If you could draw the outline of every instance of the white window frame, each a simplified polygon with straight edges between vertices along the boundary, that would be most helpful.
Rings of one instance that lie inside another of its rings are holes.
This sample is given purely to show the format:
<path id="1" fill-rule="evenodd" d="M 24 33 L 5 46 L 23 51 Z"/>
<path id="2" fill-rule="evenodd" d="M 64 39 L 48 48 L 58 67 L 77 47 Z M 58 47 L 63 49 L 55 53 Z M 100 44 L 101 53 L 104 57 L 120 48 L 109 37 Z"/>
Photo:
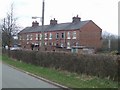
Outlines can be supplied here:
<path id="1" fill-rule="evenodd" d="M 64 45 L 65 44 L 61 43 L 61 47 L 64 47 Z"/>
<path id="2" fill-rule="evenodd" d="M 45 35 L 45 40 L 47 40 L 48 34 L 47 33 L 43 34 Z"/>
<path id="3" fill-rule="evenodd" d="M 70 32 L 67 32 L 67 39 L 71 39 L 70 34 Z"/>
<path id="4" fill-rule="evenodd" d="M 47 44 L 47 42 L 45 42 L 45 47 Z"/>
<path id="5" fill-rule="evenodd" d="M 67 42 L 67 49 L 71 49 L 70 44 L 70 42 Z"/>
<path id="6" fill-rule="evenodd" d="M 31 33 L 30 38 L 30 40 L 33 40 L 33 37 L 32 39 L 33 35 Z"/>
<path id="7" fill-rule="evenodd" d="M 49 39 L 52 39 L 52 33 L 49 34 Z"/>
<path id="8" fill-rule="evenodd" d="M 38 40 L 38 34 L 36 34 L 36 40 Z"/>
<path id="9" fill-rule="evenodd" d="M 56 39 L 59 39 L 59 33 L 56 33 Z"/>
<path id="10" fill-rule="evenodd" d="M 27 40 L 29 40 L 29 34 L 27 34 Z"/>
<path id="11" fill-rule="evenodd" d="M 40 41 L 42 38 L 42 34 L 40 32 L 39 36 L 40 34 Z"/>
<path id="12" fill-rule="evenodd" d="M 56 46 L 56 43 L 54 43 L 54 46 Z"/>
<path id="13" fill-rule="evenodd" d="M 76 39 L 76 31 L 73 31 L 73 38 L 71 39 Z"/>

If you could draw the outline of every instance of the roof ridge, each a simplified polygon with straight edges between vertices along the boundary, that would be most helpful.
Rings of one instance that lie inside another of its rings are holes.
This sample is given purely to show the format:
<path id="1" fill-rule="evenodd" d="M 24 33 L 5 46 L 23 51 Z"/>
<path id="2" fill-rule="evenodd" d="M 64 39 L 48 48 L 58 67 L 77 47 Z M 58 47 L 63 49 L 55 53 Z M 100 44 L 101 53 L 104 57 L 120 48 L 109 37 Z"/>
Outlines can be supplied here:
<path id="1" fill-rule="evenodd" d="M 44 31 L 52 31 L 65 30 L 74 30 L 79 29 L 85 25 L 90 21 L 92 20 L 84 20 L 86 21 L 82 21 L 75 23 L 69 22 L 65 23 L 61 23 L 54 25 L 44 25 Z M 27 27 L 23 29 L 20 33 L 34 32 L 41 32 L 42 30 L 42 25 L 34 27 Z"/>

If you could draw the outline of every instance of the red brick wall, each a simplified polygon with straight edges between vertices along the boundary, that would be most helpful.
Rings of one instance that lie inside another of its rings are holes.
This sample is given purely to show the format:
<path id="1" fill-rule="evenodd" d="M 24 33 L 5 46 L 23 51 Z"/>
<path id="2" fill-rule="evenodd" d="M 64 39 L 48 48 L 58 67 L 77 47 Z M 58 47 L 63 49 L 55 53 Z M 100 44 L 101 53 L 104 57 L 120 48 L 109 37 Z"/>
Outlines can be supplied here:
<path id="1" fill-rule="evenodd" d="M 80 43 L 82 45 L 84 45 L 96 48 L 96 49 L 101 47 L 102 44 L 101 35 L 102 30 L 95 24 L 93 23 L 95 22 L 90 21 L 90 22 L 80 29 L 79 33 Z"/>
<path id="2" fill-rule="evenodd" d="M 50 45 L 51 42 L 51 44 L 54 43 L 52 44 L 56 43 L 57 45 L 57 42 L 60 47 L 60 43 L 63 43 L 65 47 L 66 45 L 67 47 L 67 42 L 70 42 L 72 47 L 74 44 L 74 43 L 78 43 L 78 45 L 81 45 L 88 46 L 96 48 L 96 49 L 101 47 L 102 42 L 101 38 L 101 34 L 102 30 L 93 22 L 91 21 L 88 23 L 79 30 L 69 30 L 63 31 L 65 30 L 56 31 L 52 32 L 54 31 L 47 32 L 43 32 L 48 34 L 48 39 L 44 40 L 44 42 L 47 42 L 47 45 Z M 29 35 L 32 34 L 32 40 L 28 40 L 24 39 L 25 40 L 20 40 L 20 45 L 21 43 L 22 47 L 30 48 L 30 44 L 33 43 L 38 43 L 38 40 L 36 40 L 36 33 L 29 33 Z M 72 35 L 73 31 L 76 31 L 77 38 L 76 39 L 72 39 Z M 67 32 L 70 32 L 71 34 L 71 39 L 67 39 Z M 59 39 L 56 39 L 56 33 L 59 33 Z M 52 38 L 50 41 L 49 36 L 51 32 L 52 34 Z M 65 33 L 65 39 L 63 38 L 62 37 L 62 33 Z M 22 34 L 22 38 L 23 36 L 24 35 L 25 39 L 27 35 L 28 34 L 23 34 Z M 29 42 L 29 44 L 26 43 Z"/>

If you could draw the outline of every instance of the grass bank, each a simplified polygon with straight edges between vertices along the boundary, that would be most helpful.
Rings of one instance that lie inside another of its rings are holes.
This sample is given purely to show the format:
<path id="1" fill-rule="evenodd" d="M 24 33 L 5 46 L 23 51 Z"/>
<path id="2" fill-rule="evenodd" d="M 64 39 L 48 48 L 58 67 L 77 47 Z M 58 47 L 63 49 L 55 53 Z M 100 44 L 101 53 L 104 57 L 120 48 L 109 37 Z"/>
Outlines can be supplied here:
<path id="1" fill-rule="evenodd" d="M 94 76 L 80 75 L 74 73 L 70 73 L 66 71 L 55 70 L 55 69 L 50 68 L 46 68 L 33 65 L 24 63 L 24 62 L 17 61 L 8 57 L 4 55 L 2 57 L 3 62 L 4 62 L 11 65 L 24 70 L 39 76 L 43 77 L 47 79 L 58 83 L 66 86 L 72 88 L 118 88 L 118 83 L 108 79 L 102 79 Z"/>

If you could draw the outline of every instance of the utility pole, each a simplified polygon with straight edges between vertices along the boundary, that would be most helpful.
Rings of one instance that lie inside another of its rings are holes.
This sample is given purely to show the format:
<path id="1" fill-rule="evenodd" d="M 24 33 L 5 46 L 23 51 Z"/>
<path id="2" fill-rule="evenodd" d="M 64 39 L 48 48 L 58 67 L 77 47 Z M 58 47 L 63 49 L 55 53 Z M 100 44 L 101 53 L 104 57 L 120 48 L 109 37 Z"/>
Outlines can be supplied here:
<path id="1" fill-rule="evenodd" d="M 42 39 L 41 39 L 41 50 L 44 50 L 44 7 L 45 7 L 45 1 L 43 0 L 43 2 L 42 2 L 42 18 L 41 17 L 32 17 L 32 19 L 37 19 L 37 18 L 40 18 L 40 22 L 41 22 L 41 19 L 42 19 L 42 31 L 41 31 L 41 34 L 42 34 Z M 40 46 L 40 42 L 39 41 L 40 41 L 40 35 L 38 34 L 38 46 Z M 38 47 L 38 50 L 39 50 L 39 47 Z"/>
<path id="2" fill-rule="evenodd" d="M 44 13 L 45 1 L 43 0 L 42 5 L 42 29 L 41 34 L 42 32 L 42 38 L 41 43 L 42 41 L 41 48 L 43 51 L 44 47 Z"/>

